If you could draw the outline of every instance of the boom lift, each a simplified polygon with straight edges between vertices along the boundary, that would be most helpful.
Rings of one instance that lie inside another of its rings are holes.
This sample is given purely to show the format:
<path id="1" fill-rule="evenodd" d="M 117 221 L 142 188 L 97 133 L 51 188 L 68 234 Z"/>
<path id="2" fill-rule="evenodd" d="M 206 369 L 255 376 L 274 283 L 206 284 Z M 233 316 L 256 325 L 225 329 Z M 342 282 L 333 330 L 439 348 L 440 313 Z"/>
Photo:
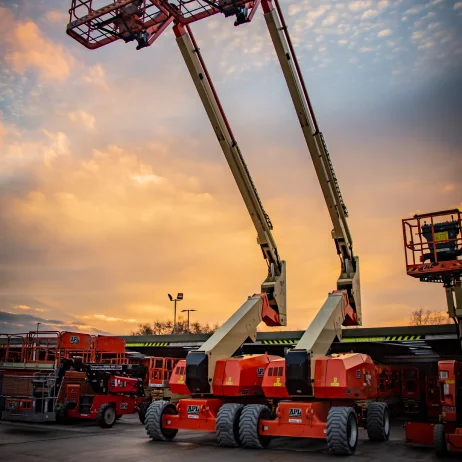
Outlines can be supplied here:
<path id="1" fill-rule="evenodd" d="M 164 0 L 132 1 L 121 0 L 77 19 L 76 11 L 77 3 L 91 9 L 91 1 L 73 0 L 68 33 L 89 48 L 96 48 L 113 39 L 108 28 L 109 23 L 117 35 L 117 23 L 122 7 L 137 3 L 139 7 L 138 17 L 146 20 L 148 9 L 155 6 L 160 10 L 146 22 L 145 32 L 154 17 L 173 22 L 178 44 L 258 232 L 259 241 L 268 264 L 269 276 L 262 286 L 262 295 L 249 299 L 199 351 L 190 353 L 185 364 L 178 363 L 171 381 L 171 387 L 178 387 L 195 394 L 219 396 L 226 387 L 234 384 L 231 376 L 213 374 L 219 370 L 225 371 L 234 362 L 228 359 L 228 366 L 218 363 L 232 355 L 248 336 L 252 338 L 260 318 L 255 319 L 255 313 L 264 313 L 267 294 L 269 307 L 269 325 L 285 325 L 285 266 L 279 260 L 269 231 L 271 227 L 267 219 L 219 102 L 188 24 L 218 13 L 236 17 L 235 26 L 250 22 L 261 2 L 265 18 L 322 190 L 334 227 L 332 234 L 341 263 L 341 271 L 336 290 L 332 292 L 296 348 L 287 354 L 286 360 L 274 360 L 277 366 L 266 369 L 265 378 L 274 377 L 274 386 L 265 386 L 266 397 L 278 399 L 294 396 L 305 400 L 304 408 L 287 408 L 287 418 L 292 412 L 303 414 L 303 419 L 288 419 L 288 424 L 299 423 L 302 430 L 289 430 L 289 436 L 327 437 L 330 449 L 337 454 L 353 454 L 357 441 L 357 413 L 353 403 L 359 399 L 373 399 L 377 397 L 375 366 L 367 355 L 352 355 L 325 357 L 333 340 L 341 337 L 341 326 L 361 325 L 359 259 L 353 253 L 352 240 L 346 219 L 348 215 L 323 135 L 319 129 L 278 1 L 262 0 L 249 1 L 239 0 L 179 0 L 170 3 Z M 279 421 L 269 432 L 270 412 L 265 403 L 247 405 L 241 417 L 233 410 L 228 414 L 228 423 L 234 427 L 239 419 L 240 434 L 229 434 L 234 446 L 240 442 L 249 447 L 265 447 L 271 435 L 281 435 Z M 207 420 L 213 423 L 222 402 L 192 403 L 180 403 L 176 410 L 159 404 L 153 419 L 161 422 L 149 435 L 154 439 L 172 439 L 179 427 L 175 422 L 179 417 L 170 415 L 179 412 L 192 421 Z M 371 439 L 386 440 L 389 428 L 387 408 L 380 403 L 376 406 L 369 406 L 368 419 L 378 421 L 377 425 L 369 425 Z M 159 25 L 144 42 L 151 44 L 164 29 Z M 279 406 L 277 413 L 285 412 L 286 403 Z M 250 390 L 237 388 L 243 395 Z M 198 424 L 186 427 L 204 429 Z M 237 369 L 243 366 L 245 360 L 241 359 Z M 233 409 L 242 408 L 236 402 Z"/>
<path id="2" fill-rule="evenodd" d="M 235 429 L 227 425 L 229 421 L 237 421 L 243 406 L 230 401 L 260 402 L 264 399 L 261 387 L 264 371 L 270 360 L 277 358 L 266 355 L 260 355 L 231 358 L 248 338 L 255 341 L 257 327 L 262 321 L 269 326 L 286 326 L 286 303 L 285 262 L 280 259 L 272 233 L 272 224 L 263 206 L 242 155 L 223 110 L 201 55 L 189 26 L 176 21 L 174 29 L 179 47 L 211 123 L 257 231 L 258 241 L 267 264 L 268 274 L 261 286 L 261 293 L 250 297 L 199 350 L 190 352 L 185 362 L 179 361 L 170 381 L 172 391 L 202 397 L 182 400 L 175 406 L 167 402 L 153 402 L 146 414 L 146 426 L 149 436 L 155 440 L 172 439 L 179 428 L 195 429 L 214 431 L 218 428 L 218 437 L 221 445 L 238 445 Z M 147 3 L 119 1 L 97 11 L 89 11 L 86 16 L 70 23 L 68 33 L 72 36 L 79 27 L 85 24 L 89 30 L 104 27 L 104 31 L 122 15 L 122 8 L 139 4 L 138 18 L 147 17 Z M 71 19 L 75 17 L 77 6 L 91 8 L 91 2 L 74 0 L 71 9 Z M 87 33 L 88 48 L 97 47 Z M 107 36 L 98 46 L 111 41 Z M 110 15 L 105 19 L 97 19 Z"/>
<path id="3" fill-rule="evenodd" d="M 415 443 L 428 444 L 428 435 L 433 435 L 433 443 L 438 456 L 445 456 L 448 452 L 462 453 L 462 287 L 461 283 L 462 269 L 462 215 L 459 209 L 454 209 L 433 213 L 421 214 L 402 221 L 407 274 L 424 282 L 442 283 L 445 289 L 449 316 L 453 319 L 461 346 L 460 351 L 455 354 L 458 360 L 445 360 L 438 363 L 441 408 L 440 423 L 436 424 L 429 422 L 410 422 L 406 424 L 406 439 Z"/>

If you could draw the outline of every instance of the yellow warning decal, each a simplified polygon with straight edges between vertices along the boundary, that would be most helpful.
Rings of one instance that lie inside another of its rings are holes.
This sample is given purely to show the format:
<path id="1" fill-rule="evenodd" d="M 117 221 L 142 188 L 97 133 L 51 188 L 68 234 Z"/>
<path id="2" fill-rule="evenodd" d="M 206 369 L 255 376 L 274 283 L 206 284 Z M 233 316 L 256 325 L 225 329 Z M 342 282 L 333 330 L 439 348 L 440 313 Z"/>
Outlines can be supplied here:
<path id="1" fill-rule="evenodd" d="M 333 381 L 330 385 L 333 387 L 337 387 L 341 385 L 338 383 L 338 379 L 339 378 L 335 377 L 334 376 Z"/>
<path id="2" fill-rule="evenodd" d="M 434 234 L 434 238 L 435 242 L 441 241 L 448 240 L 449 236 L 447 231 L 443 232 L 435 232 Z"/>
<path id="3" fill-rule="evenodd" d="M 276 377 L 276 382 L 274 382 L 273 386 L 277 387 L 281 387 L 282 386 L 281 379 L 279 376 L 277 379 Z"/>
<path id="4" fill-rule="evenodd" d="M 179 381 L 178 379 L 178 384 L 183 384 L 185 383 L 184 378 L 184 376 L 180 376 Z"/>
<path id="5" fill-rule="evenodd" d="M 448 384 L 455 384 L 455 380 L 449 379 L 451 380 L 445 380 L 445 382 L 443 383 Z"/>
<path id="6" fill-rule="evenodd" d="M 225 385 L 233 385 L 232 377 L 228 377 L 228 379 L 225 383 Z"/>

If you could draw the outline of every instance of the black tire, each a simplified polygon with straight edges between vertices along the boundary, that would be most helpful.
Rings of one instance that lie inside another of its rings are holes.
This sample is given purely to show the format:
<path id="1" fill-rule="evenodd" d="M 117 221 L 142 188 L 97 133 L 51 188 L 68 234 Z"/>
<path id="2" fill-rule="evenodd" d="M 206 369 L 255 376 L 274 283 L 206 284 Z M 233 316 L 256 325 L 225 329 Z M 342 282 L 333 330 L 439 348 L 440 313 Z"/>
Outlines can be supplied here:
<path id="1" fill-rule="evenodd" d="M 234 403 L 226 403 L 218 411 L 216 423 L 216 434 L 219 445 L 223 447 L 239 447 L 241 443 L 239 435 L 239 425 L 240 417 L 245 405 Z"/>
<path id="2" fill-rule="evenodd" d="M 164 414 L 177 415 L 177 411 L 175 406 L 169 402 L 165 401 L 154 401 L 149 406 L 146 412 L 145 421 L 145 426 L 147 434 L 152 441 L 170 441 L 174 439 L 178 431 L 177 429 L 166 429 L 162 427 L 162 419 Z"/>
<path id="3" fill-rule="evenodd" d="M 444 425 L 440 424 L 435 424 L 434 429 L 434 446 L 437 457 L 444 457 L 448 455 L 447 446 Z"/>
<path id="4" fill-rule="evenodd" d="M 259 422 L 263 419 L 267 420 L 271 419 L 271 411 L 267 406 L 258 404 L 252 404 L 244 407 L 239 420 L 239 436 L 241 443 L 245 448 L 260 449 L 266 448 L 270 444 L 271 436 L 263 436 L 259 434 Z"/>
<path id="5" fill-rule="evenodd" d="M 59 424 L 66 424 L 70 423 L 70 419 L 68 418 L 67 413 L 69 409 L 74 409 L 76 404 L 73 402 L 67 401 L 66 400 L 56 412 L 56 422 Z"/>
<path id="6" fill-rule="evenodd" d="M 336 455 L 351 455 L 355 453 L 358 440 L 358 428 L 356 412 L 350 407 L 334 407 L 329 410 L 326 430 L 327 438 L 327 444 L 330 452 Z"/>
<path id="7" fill-rule="evenodd" d="M 366 424 L 368 437 L 370 441 L 381 442 L 388 441 L 390 433 L 390 416 L 387 404 L 382 402 L 373 402 L 368 405 L 367 412 Z"/>
<path id="8" fill-rule="evenodd" d="M 142 425 L 143 424 L 144 426 L 145 422 L 146 414 L 148 408 L 151 403 L 151 402 L 146 401 L 141 404 L 138 413 L 139 419 Z"/>
<path id="9" fill-rule="evenodd" d="M 105 403 L 99 407 L 98 412 L 96 418 L 96 423 L 102 428 L 110 428 L 116 423 L 117 417 L 115 407 L 110 403 Z"/>

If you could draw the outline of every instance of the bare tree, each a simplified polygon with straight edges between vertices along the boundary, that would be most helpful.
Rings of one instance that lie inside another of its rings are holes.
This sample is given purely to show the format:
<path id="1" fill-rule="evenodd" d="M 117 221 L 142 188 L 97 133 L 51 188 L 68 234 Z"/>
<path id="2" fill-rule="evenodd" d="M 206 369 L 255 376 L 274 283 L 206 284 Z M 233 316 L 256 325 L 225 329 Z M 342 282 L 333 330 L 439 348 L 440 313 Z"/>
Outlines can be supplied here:
<path id="1" fill-rule="evenodd" d="M 450 322 L 449 316 L 446 314 L 448 313 L 427 310 L 425 311 L 421 308 L 412 312 L 409 321 L 409 325 L 413 326 L 432 325 L 437 325 L 446 324 Z"/>
<path id="2" fill-rule="evenodd" d="M 173 333 L 173 320 L 162 321 L 158 320 L 149 325 L 149 323 L 139 324 L 137 330 L 131 332 L 131 335 L 168 335 Z M 202 324 L 198 322 L 191 323 L 190 329 L 191 333 L 214 333 L 219 327 L 218 323 L 212 326 L 208 324 Z M 177 334 L 186 334 L 188 331 L 188 324 L 186 319 L 179 317 L 176 326 Z"/>

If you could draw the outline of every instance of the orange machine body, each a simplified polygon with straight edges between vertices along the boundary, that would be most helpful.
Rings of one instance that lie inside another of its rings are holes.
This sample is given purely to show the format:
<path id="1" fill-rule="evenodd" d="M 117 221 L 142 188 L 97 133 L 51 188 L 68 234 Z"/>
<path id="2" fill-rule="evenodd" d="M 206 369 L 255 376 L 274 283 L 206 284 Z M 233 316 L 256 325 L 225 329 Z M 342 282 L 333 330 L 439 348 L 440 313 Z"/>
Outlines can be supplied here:
<path id="1" fill-rule="evenodd" d="M 120 337 L 110 336 L 106 336 L 98 335 L 94 340 L 94 347 L 97 352 L 123 353 L 125 353 L 125 340 Z"/>
<path id="2" fill-rule="evenodd" d="M 376 371 L 376 367 L 371 358 L 367 355 L 356 353 L 349 353 L 347 354 L 334 355 L 317 359 L 315 365 L 314 395 L 316 398 L 331 399 L 343 399 L 360 400 L 374 398 L 378 397 L 378 387 Z"/>
<path id="3" fill-rule="evenodd" d="M 270 363 L 279 360 L 279 356 L 263 355 L 246 355 L 217 361 L 213 379 L 213 388 L 214 396 L 205 398 L 189 398 L 180 400 L 176 407 L 177 415 L 164 415 L 163 422 L 164 428 L 177 429 L 185 429 L 216 432 L 216 420 L 219 410 L 223 404 L 230 402 L 263 403 L 266 399 L 262 390 L 262 383 L 265 371 Z M 172 374 L 169 384 L 171 391 L 178 394 L 191 394 L 186 384 L 186 360 L 180 360 Z"/>
<path id="4" fill-rule="evenodd" d="M 374 398 L 378 398 L 378 382 L 375 364 L 369 356 L 357 353 L 349 353 L 322 357 L 315 360 L 314 387 L 314 398 L 327 399 L 336 399 L 359 400 Z M 262 387 L 266 397 L 274 399 L 286 399 L 290 397 L 285 385 L 285 359 L 279 359 L 271 362 L 265 373 Z"/>
<path id="5" fill-rule="evenodd" d="M 461 363 L 457 361 L 452 361 L 441 361 L 438 363 L 439 379 L 441 394 L 441 417 L 444 422 L 457 422 L 457 388 L 462 382 L 462 370 Z"/>
<path id="6" fill-rule="evenodd" d="M 169 382 L 169 387 L 172 393 L 182 395 L 190 395 L 191 393 L 188 388 L 186 384 L 186 359 L 181 359 L 183 360 L 178 361 L 175 368 L 172 373 Z"/>
<path id="7" fill-rule="evenodd" d="M 266 370 L 265 373 L 262 384 L 262 388 L 264 393 L 266 397 L 274 399 L 288 399 L 291 397 L 287 390 L 285 383 L 285 376 L 286 370 L 285 363 L 285 359 L 281 358 L 272 361 Z"/>
<path id="8" fill-rule="evenodd" d="M 228 397 L 237 396 L 263 396 L 262 383 L 265 371 L 270 363 L 270 362 L 281 358 L 277 356 L 273 356 L 264 354 L 266 355 L 248 355 L 221 360 L 217 361 L 213 381 L 213 392 L 215 396 L 224 396 Z"/>

